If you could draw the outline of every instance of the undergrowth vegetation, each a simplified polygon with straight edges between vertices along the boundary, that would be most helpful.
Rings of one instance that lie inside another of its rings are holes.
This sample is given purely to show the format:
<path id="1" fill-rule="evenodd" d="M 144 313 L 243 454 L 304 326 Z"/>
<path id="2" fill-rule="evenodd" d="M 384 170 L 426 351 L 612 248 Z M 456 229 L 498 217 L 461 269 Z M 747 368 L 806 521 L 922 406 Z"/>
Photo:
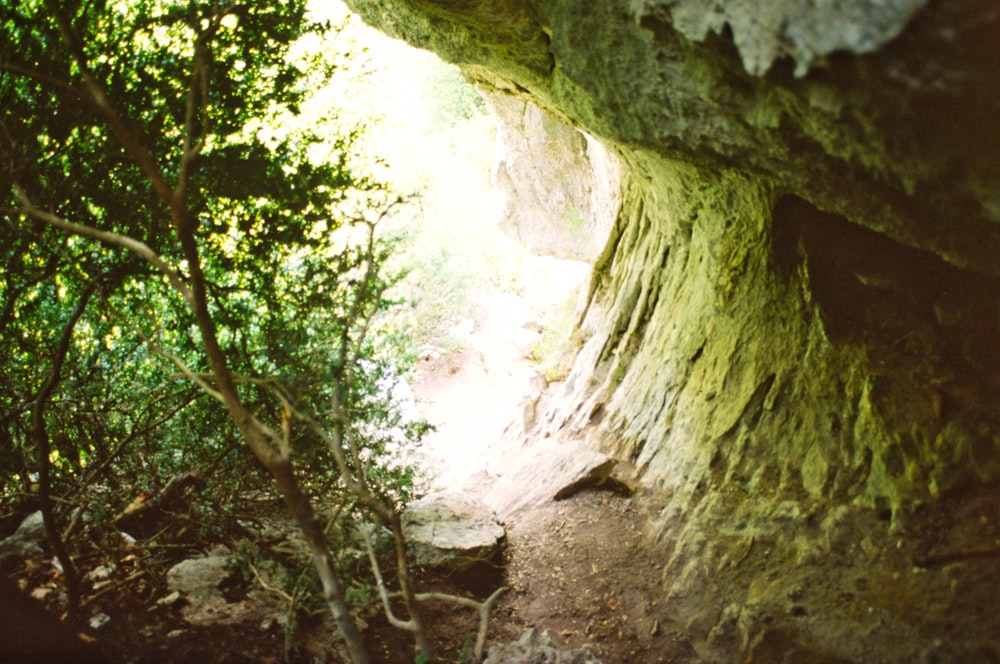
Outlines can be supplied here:
<path id="1" fill-rule="evenodd" d="M 354 612 L 371 601 L 371 574 L 382 553 L 406 604 L 418 651 L 425 650 L 398 515 L 422 485 L 410 454 L 428 428 L 392 396 L 414 356 L 414 331 L 426 324 L 404 319 L 403 227 L 413 247 L 427 229 L 410 223 L 423 203 L 401 191 L 363 138 L 372 128 L 331 103 L 331 90 L 359 73 L 349 25 L 343 18 L 311 14 L 299 0 L 223 8 L 209 2 L 159 0 L 83 5 L 20 3 L 0 10 L 6 40 L 0 50 L 0 87 L 5 103 L 0 120 L 0 207 L 5 279 L 0 286 L 3 375 L 0 405 L 0 502 L 5 536 L 29 513 L 40 508 L 67 595 L 65 609 L 74 614 L 94 600 L 87 560 L 105 560 L 122 593 L 156 589 L 169 565 L 215 542 L 228 544 L 243 575 L 278 570 L 292 612 L 319 600 L 333 616 L 352 660 L 367 661 Z M 281 496 L 305 542 L 298 559 L 283 558 L 258 526 L 277 517 L 266 496 Z M 437 112 L 444 123 L 465 122 L 478 113 L 466 90 L 454 91 Z M 370 557 L 366 523 L 376 523 L 389 535 Z M 131 544 L 143 546 L 139 568 Z"/>
<path id="2" fill-rule="evenodd" d="M 88 5 L 24 2 L 0 9 L 6 39 L 0 47 L 0 233 L 4 278 L 0 285 L 0 537 L 10 534 L 28 514 L 41 509 L 49 541 L 67 595 L 55 608 L 83 618 L 103 605 L 110 612 L 117 596 L 91 578 L 98 562 L 120 595 L 157 596 L 170 566 L 217 543 L 227 547 L 236 584 L 262 586 L 287 600 L 285 656 L 294 659 L 299 619 L 320 610 L 332 613 L 353 661 L 368 661 L 354 622 L 379 598 L 375 581 L 381 568 L 403 599 L 417 651 L 425 651 L 398 515 L 403 505 L 426 488 L 413 452 L 429 428 L 399 391 L 423 345 L 456 346 L 455 328 L 476 314 L 482 293 L 517 289 L 523 253 L 494 223 L 488 169 L 493 150 L 493 119 L 457 71 L 424 54 L 402 57 L 338 10 L 313 12 L 300 0 L 228 7 L 198 0 L 152 0 Z M 279 500 L 299 530 L 299 546 L 289 549 Z M 551 337 L 538 350 L 540 361 L 557 341 Z"/>

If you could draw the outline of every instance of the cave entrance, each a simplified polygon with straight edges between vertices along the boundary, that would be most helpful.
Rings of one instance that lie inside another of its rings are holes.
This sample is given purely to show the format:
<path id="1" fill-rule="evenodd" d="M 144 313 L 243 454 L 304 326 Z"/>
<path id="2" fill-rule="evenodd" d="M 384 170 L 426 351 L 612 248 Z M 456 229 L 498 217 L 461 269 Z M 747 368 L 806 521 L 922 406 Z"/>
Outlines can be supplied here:
<path id="1" fill-rule="evenodd" d="M 432 476 L 428 489 L 480 489 L 506 468 L 501 442 L 530 428 L 539 395 L 548 383 L 565 378 L 577 349 L 573 332 L 589 281 L 591 265 L 602 248 L 617 208 L 618 171 L 613 161 L 596 142 L 518 98 L 480 93 L 455 68 L 436 57 L 369 28 L 355 17 L 346 22 L 354 42 L 365 50 L 349 97 L 331 100 L 331 107 L 342 108 L 367 126 L 363 142 L 380 175 L 402 194 L 413 194 L 415 203 L 396 216 L 394 228 L 406 238 L 398 262 L 408 275 L 395 293 L 404 304 L 395 312 L 396 324 L 415 340 L 416 368 L 408 378 L 418 414 L 435 426 L 418 451 L 418 463 Z"/>

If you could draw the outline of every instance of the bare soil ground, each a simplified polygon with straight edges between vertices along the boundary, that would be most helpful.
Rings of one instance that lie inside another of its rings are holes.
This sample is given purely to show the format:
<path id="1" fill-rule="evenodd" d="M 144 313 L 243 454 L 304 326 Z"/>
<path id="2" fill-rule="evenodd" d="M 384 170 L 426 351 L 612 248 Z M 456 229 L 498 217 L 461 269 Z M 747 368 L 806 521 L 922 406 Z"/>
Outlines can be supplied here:
<path id="1" fill-rule="evenodd" d="M 607 491 L 587 491 L 562 501 L 538 508 L 521 516 L 510 528 L 508 580 L 512 590 L 498 611 L 497 640 L 512 640 L 530 626 L 546 631 L 561 648 L 588 648 L 608 664 L 631 662 L 672 662 L 670 653 L 687 650 L 683 638 L 673 629 L 662 605 L 661 565 L 644 532 L 649 506 L 643 495 L 624 495 Z"/>
<path id="2" fill-rule="evenodd" d="M 510 589 L 499 601 L 491 617 L 488 644 L 514 641 L 530 626 L 545 632 L 563 649 L 587 648 L 606 663 L 688 661 L 674 658 L 692 651 L 663 609 L 660 566 L 643 532 L 648 502 L 641 496 L 630 496 L 608 491 L 588 490 L 564 500 L 530 510 L 508 525 L 508 540 L 502 576 L 480 592 L 469 593 L 470 583 L 425 576 L 421 581 L 423 588 L 486 597 L 495 585 L 504 584 Z M 472 638 L 479 624 L 473 612 L 430 606 L 427 616 L 432 640 L 442 662 L 470 662 Z M 381 662 L 412 663 L 411 645 L 379 617 L 374 618 L 369 635 L 373 653 L 381 653 Z"/>

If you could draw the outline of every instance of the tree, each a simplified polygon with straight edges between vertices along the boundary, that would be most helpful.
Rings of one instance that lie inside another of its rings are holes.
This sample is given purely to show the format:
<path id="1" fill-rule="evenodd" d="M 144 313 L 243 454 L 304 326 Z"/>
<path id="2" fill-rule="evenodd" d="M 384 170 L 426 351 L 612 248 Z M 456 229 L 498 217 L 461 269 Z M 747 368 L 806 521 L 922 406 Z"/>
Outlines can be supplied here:
<path id="1" fill-rule="evenodd" d="M 309 546 L 324 595 L 354 662 L 368 661 L 360 635 L 349 612 L 326 539 L 297 468 L 326 455 L 330 475 L 394 531 L 401 588 L 421 653 L 426 651 L 397 511 L 405 497 L 407 469 L 394 476 L 382 466 L 376 482 L 368 475 L 386 452 L 374 432 L 394 415 L 371 404 L 377 378 L 389 370 L 371 337 L 390 279 L 383 268 L 391 247 L 382 242 L 377 231 L 401 200 L 351 166 L 352 132 L 324 136 L 320 127 L 266 136 L 258 128 L 282 116 L 293 115 L 308 89 L 330 72 L 322 61 L 306 67 L 287 58 L 291 45 L 305 34 L 321 35 L 331 27 L 311 22 L 301 0 L 222 5 L 213 2 L 153 0 L 145 2 L 20 2 L 0 9 L 0 22 L 7 37 L 0 46 L 0 178 L 6 280 L 1 288 L 7 381 L 3 415 L 3 479 L 31 493 L 35 477 L 48 533 L 63 564 L 71 600 L 76 599 L 73 565 L 51 497 L 53 472 L 67 485 L 62 492 L 80 491 L 116 462 L 127 466 L 127 446 L 144 446 L 175 461 L 200 443 L 181 443 L 183 432 L 158 447 L 155 434 L 194 426 L 217 431 L 214 449 L 224 455 L 237 433 L 263 469 L 272 476 Z M 221 421 L 212 401 L 223 405 L 229 422 Z M 328 159 L 310 158 L 316 147 L 325 147 Z M 189 382 L 179 388 L 173 377 L 178 373 Z M 139 395 L 138 409 L 127 403 Z"/>

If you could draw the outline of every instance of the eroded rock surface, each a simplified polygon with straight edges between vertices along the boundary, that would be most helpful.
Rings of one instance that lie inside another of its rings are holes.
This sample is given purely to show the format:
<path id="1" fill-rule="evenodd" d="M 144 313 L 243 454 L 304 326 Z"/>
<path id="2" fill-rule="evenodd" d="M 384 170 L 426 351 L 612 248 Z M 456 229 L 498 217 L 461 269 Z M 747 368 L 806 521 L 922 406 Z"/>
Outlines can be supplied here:
<path id="1" fill-rule="evenodd" d="M 497 156 L 492 173 L 493 185 L 503 199 L 496 212 L 501 228 L 535 254 L 590 261 L 596 260 L 603 249 L 618 210 L 620 170 L 617 160 L 596 140 L 556 119 L 527 100 L 509 95 L 488 93 L 483 96 L 498 121 Z"/>
<path id="2" fill-rule="evenodd" d="M 775 60 L 783 56 L 791 56 L 796 62 L 796 74 L 804 74 L 815 61 L 838 51 L 848 51 L 859 54 L 875 51 L 897 36 L 914 14 L 927 4 L 926 0 L 897 0 L 873 3 L 867 0 L 854 0 L 808 4 L 795 0 L 763 2 L 751 0 L 739 0 L 722 3 L 699 0 L 637 0 L 631 4 L 640 20 L 649 17 L 669 22 L 690 40 L 703 41 L 709 32 L 721 33 L 728 28 L 747 70 L 754 74 L 765 74 Z"/>
<path id="3" fill-rule="evenodd" d="M 616 464 L 614 459 L 589 447 L 586 443 L 578 440 L 544 439 L 524 448 L 519 453 L 511 451 L 514 456 L 485 499 L 502 517 L 508 517 L 519 511 L 570 495 L 581 488 L 600 485 L 607 480 Z"/>

